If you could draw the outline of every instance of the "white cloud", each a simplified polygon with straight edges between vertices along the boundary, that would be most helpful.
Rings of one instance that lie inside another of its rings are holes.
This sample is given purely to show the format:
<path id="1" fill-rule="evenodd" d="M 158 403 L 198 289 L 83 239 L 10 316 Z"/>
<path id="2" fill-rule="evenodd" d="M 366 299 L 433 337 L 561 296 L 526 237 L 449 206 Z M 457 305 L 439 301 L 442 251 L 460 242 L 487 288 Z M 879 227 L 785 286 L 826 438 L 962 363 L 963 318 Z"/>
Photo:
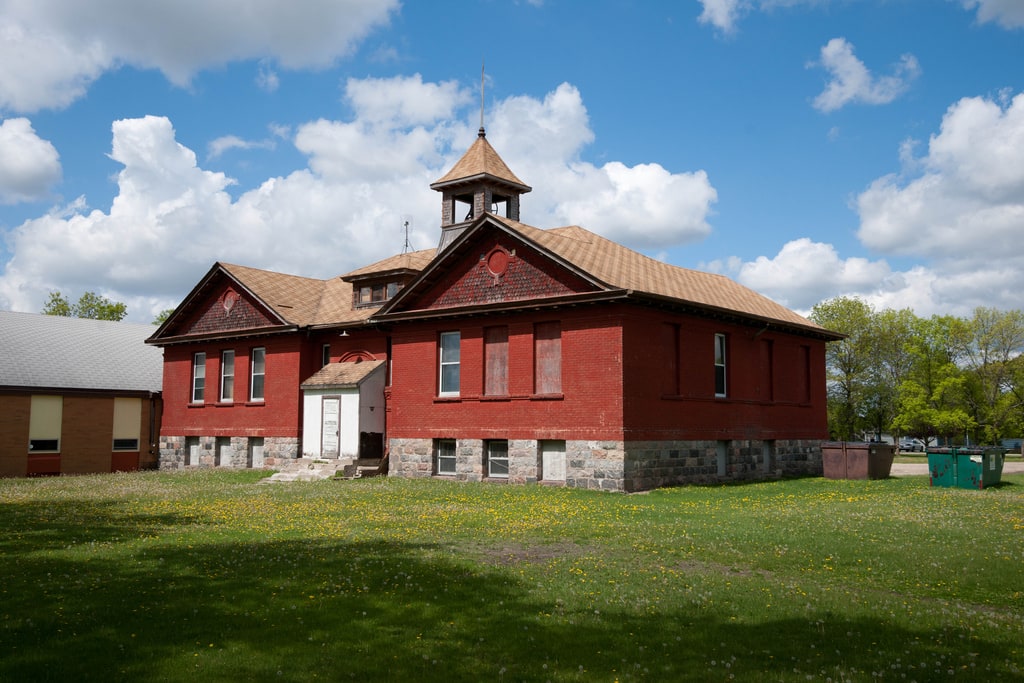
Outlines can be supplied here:
<path id="1" fill-rule="evenodd" d="M 128 304 L 130 319 L 148 321 L 154 313 L 177 303 L 216 260 L 317 277 L 330 277 L 398 252 L 405 238 L 401 223 L 411 216 L 413 248 L 435 247 L 439 235 L 440 197 L 428 187 L 453 165 L 475 139 L 479 119 L 472 90 L 412 77 L 348 82 L 346 95 L 357 115 L 353 121 L 318 120 L 297 127 L 294 145 L 308 157 L 308 167 L 240 192 L 235 200 L 226 190 L 234 180 L 199 167 L 194 152 L 177 142 L 170 120 L 155 116 L 114 122 L 112 158 L 123 166 L 117 177 L 118 193 L 108 210 L 86 210 L 84 199 L 18 226 L 9 234 L 10 259 L 0 277 L 0 309 L 39 311 L 50 289 L 75 293 L 90 289 Z M 579 161 L 580 150 L 594 139 L 579 92 L 566 83 L 542 99 L 517 97 L 497 102 L 489 118 L 489 139 L 517 175 L 539 190 L 524 197 L 523 220 L 542 227 L 566 224 L 566 216 L 614 239 L 632 240 L 632 246 L 670 246 L 695 239 L 707 232 L 706 217 L 716 194 L 703 171 L 673 174 L 655 163 L 630 167 L 613 161 L 598 167 Z M 221 139 L 221 151 L 245 141 Z M 587 208 L 587 198 L 602 212 Z"/>
<path id="2" fill-rule="evenodd" d="M 893 76 L 875 77 L 855 55 L 852 45 L 843 38 L 833 38 L 821 50 L 821 61 L 817 64 L 825 68 L 830 74 L 830 79 L 823 92 L 814 99 L 814 107 L 824 112 L 834 111 L 850 103 L 883 104 L 891 102 L 906 90 L 910 82 L 918 76 L 920 68 L 915 57 L 911 55 L 903 55 L 893 69 Z"/>
<path id="3" fill-rule="evenodd" d="M 698 18 L 699 23 L 710 24 L 724 32 L 729 33 L 735 30 L 736 23 L 742 14 L 750 10 L 751 4 L 748 0 L 700 0 L 703 7 L 702 13 Z"/>
<path id="4" fill-rule="evenodd" d="M 963 6 L 969 10 L 976 8 L 978 20 L 983 23 L 993 21 L 1008 29 L 1024 27 L 1024 3 L 1019 0 L 961 0 Z"/>
<path id="5" fill-rule="evenodd" d="M 697 18 L 700 23 L 712 25 L 724 33 L 732 33 L 736 28 L 738 21 L 744 16 L 755 10 L 770 11 L 778 7 L 790 7 L 802 5 L 826 4 L 832 0 L 699 0 L 703 7 L 702 14 Z"/>
<path id="6" fill-rule="evenodd" d="M 792 308 L 806 310 L 821 300 L 852 291 L 861 292 L 877 290 L 894 275 L 885 261 L 872 261 L 862 258 L 841 259 L 832 245 L 812 241 L 806 237 L 786 243 L 776 256 L 770 259 L 763 256 L 739 266 L 736 275 L 738 281 Z"/>
<path id="7" fill-rule="evenodd" d="M 11 204 L 45 198 L 50 188 L 61 179 L 62 171 L 57 151 L 49 141 L 39 138 L 30 121 L 24 118 L 6 119 L 0 123 L 0 204 Z"/>
<path id="8" fill-rule="evenodd" d="M 870 248 L 891 253 L 913 255 L 975 263 L 981 269 L 990 260 L 1021 252 L 1020 237 L 1024 232 L 1024 119 L 1024 94 L 1019 94 L 1006 106 L 984 98 L 965 98 L 950 107 L 943 119 L 940 132 L 930 138 L 927 156 L 912 165 L 922 171 L 910 179 L 894 175 L 879 178 L 856 199 L 861 221 L 859 238 Z"/>
<path id="9" fill-rule="evenodd" d="M 888 258 L 915 257 L 925 262 L 905 271 L 891 270 L 887 261 L 840 257 L 833 247 L 804 238 L 788 242 L 775 257 L 761 257 L 745 263 L 735 259 L 708 265 L 714 270 L 729 272 L 741 282 L 795 309 L 806 311 L 818 301 L 842 294 L 860 296 L 878 308 L 911 308 L 919 315 L 944 314 L 967 315 L 977 306 L 1021 309 L 1020 292 L 1024 290 L 1024 249 L 1020 248 L 1024 225 L 1024 115 L 1024 94 L 998 101 L 982 98 L 965 98 L 948 108 L 939 132 L 930 138 L 926 155 L 913 159 L 915 142 L 905 141 L 898 149 L 906 176 L 892 175 L 879 178 L 855 199 L 861 222 L 858 237 L 867 248 Z"/>
<path id="10" fill-rule="evenodd" d="M 19 111 L 65 106 L 83 95 L 90 84 L 106 71 L 125 65 L 161 70 L 174 84 L 186 85 L 197 71 L 238 60 L 268 58 L 285 68 L 324 67 L 348 53 L 374 28 L 386 23 L 399 4 L 398 0 L 294 0 L 285 4 L 276 0 L 179 0 L 175 2 L 142 3 L 135 0 L 34 0 L 30 2 L 0 0 L 0 106 Z M 260 72 L 266 88 L 276 81 L 276 74 L 263 65 Z"/>
<path id="11" fill-rule="evenodd" d="M 227 135 L 215 139 L 208 144 L 207 159 L 215 159 L 230 150 L 237 149 L 247 150 L 252 149 L 263 149 L 270 150 L 274 149 L 276 145 L 274 140 L 270 139 L 253 141 L 251 140 L 245 140 L 234 135 Z"/>

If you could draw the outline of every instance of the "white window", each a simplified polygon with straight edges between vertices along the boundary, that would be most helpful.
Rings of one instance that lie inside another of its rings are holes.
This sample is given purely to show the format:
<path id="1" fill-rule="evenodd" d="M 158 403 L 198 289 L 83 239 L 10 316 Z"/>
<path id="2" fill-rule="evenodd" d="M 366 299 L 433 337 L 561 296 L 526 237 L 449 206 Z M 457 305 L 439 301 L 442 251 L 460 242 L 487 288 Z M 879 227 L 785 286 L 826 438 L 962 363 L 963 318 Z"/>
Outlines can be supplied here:
<path id="1" fill-rule="evenodd" d="M 29 453 L 50 452 L 60 452 L 63 398 L 61 396 L 35 395 L 31 397 L 31 405 L 29 419 Z"/>
<path id="2" fill-rule="evenodd" d="M 265 370 L 265 348 L 260 347 L 252 349 L 251 358 L 250 395 L 250 401 L 263 401 L 265 396 L 264 390 Z"/>
<path id="3" fill-rule="evenodd" d="M 220 398 L 220 402 L 229 402 L 233 401 L 233 397 L 235 354 L 234 350 L 226 350 L 222 352 L 221 367 Z"/>
<path id="4" fill-rule="evenodd" d="M 460 389 L 460 332 L 445 332 L 440 334 L 439 345 L 439 363 L 440 367 L 439 388 L 439 396 L 458 396 Z"/>
<path id="5" fill-rule="evenodd" d="M 194 403 L 202 403 L 204 400 L 205 372 L 206 354 L 202 352 L 194 354 L 193 362 L 192 383 L 192 396 L 191 401 Z"/>
<path id="6" fill-rule="evenodd" d="M 724 334 L 715 334 L 715 397 L 725 397 L 727 394 L 726 369 L 726 338 Z"/>
<path id="7" fill-rule="evenodd" d="M 435 441 L 435 472 L 439 475 L 452 475 L 456 474 L 456 441 L 449 439 L 440 439 Z"/>
<path id="8" fill-rule="evenodd" d="M 508 459 L 508 442 L 504 440 L 492 440 L 486 442 L 486 453 L 487 459 L 486 468 L 488 477 L 499 478 L 507 478 L 509 470 Z"/>

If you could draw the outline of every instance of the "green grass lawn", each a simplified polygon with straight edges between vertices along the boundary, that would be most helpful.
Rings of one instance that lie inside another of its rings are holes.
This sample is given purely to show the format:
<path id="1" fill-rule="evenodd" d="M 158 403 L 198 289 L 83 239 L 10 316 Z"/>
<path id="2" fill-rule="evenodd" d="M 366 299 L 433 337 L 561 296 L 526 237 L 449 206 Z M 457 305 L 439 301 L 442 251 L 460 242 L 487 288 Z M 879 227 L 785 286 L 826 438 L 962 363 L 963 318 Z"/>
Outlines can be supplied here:
<path id="1" fill-rule="evenodd" d="M 726 681 L 1002 680 L 1024 678 L 1024 475 L 1005 475 L 1001 485 L 981 491 L 929 488 L 927 476 L 870 481 L 797 480 L 743 485 L 678 488 L 631 496 L 555 488 L 380 479 L 261 485 L 256 472 L 149 473 L 0 481 L 0 680 L 483 681 Z"/>

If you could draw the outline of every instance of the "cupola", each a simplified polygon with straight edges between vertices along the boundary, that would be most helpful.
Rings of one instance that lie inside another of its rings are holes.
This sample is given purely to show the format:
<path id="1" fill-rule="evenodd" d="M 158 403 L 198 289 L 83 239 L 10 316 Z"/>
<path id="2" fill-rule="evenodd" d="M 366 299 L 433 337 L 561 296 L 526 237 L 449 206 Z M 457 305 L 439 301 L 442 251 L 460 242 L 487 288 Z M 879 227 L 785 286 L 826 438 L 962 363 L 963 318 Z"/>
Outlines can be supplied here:
<path id="1" fill-rule="evenodd" d="M 442 251 L 475 219 L 487 212 L 519 221 L 521 195 L 530 192 L 532 188 L 516 177 L 486 139 L 485 130 L 481 126 L 476 140 L 466 153 L 445 176 L 433 183 L 430 187 L 442 193 L 442 233 L 438 249 Z"/>

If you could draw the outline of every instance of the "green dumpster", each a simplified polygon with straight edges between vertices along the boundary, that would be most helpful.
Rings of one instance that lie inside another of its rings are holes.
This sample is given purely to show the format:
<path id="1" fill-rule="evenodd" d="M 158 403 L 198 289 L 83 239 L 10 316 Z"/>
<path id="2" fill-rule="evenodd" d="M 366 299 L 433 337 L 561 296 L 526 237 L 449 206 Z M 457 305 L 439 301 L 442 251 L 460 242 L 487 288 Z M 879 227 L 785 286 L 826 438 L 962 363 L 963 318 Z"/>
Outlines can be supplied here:
<path id="1" fill-rule="evenodd" d="M 956 449 L 946 448 L 936 448 L 927 452 L 929 469 L 930 485 L 934 487 L 954 487 L 957 483 L 957 466 Z"/>
<path id="2" fill-rule="evenodd" d="M 956 467 L 957 477 L 956 486 L 961 488 L 980 489 L 1000 483 L 1005 453 L 1004 449 L 996 447 L 988 447 L 986 448 L 958 449 L 956 456 L 957 460 Z"/>

